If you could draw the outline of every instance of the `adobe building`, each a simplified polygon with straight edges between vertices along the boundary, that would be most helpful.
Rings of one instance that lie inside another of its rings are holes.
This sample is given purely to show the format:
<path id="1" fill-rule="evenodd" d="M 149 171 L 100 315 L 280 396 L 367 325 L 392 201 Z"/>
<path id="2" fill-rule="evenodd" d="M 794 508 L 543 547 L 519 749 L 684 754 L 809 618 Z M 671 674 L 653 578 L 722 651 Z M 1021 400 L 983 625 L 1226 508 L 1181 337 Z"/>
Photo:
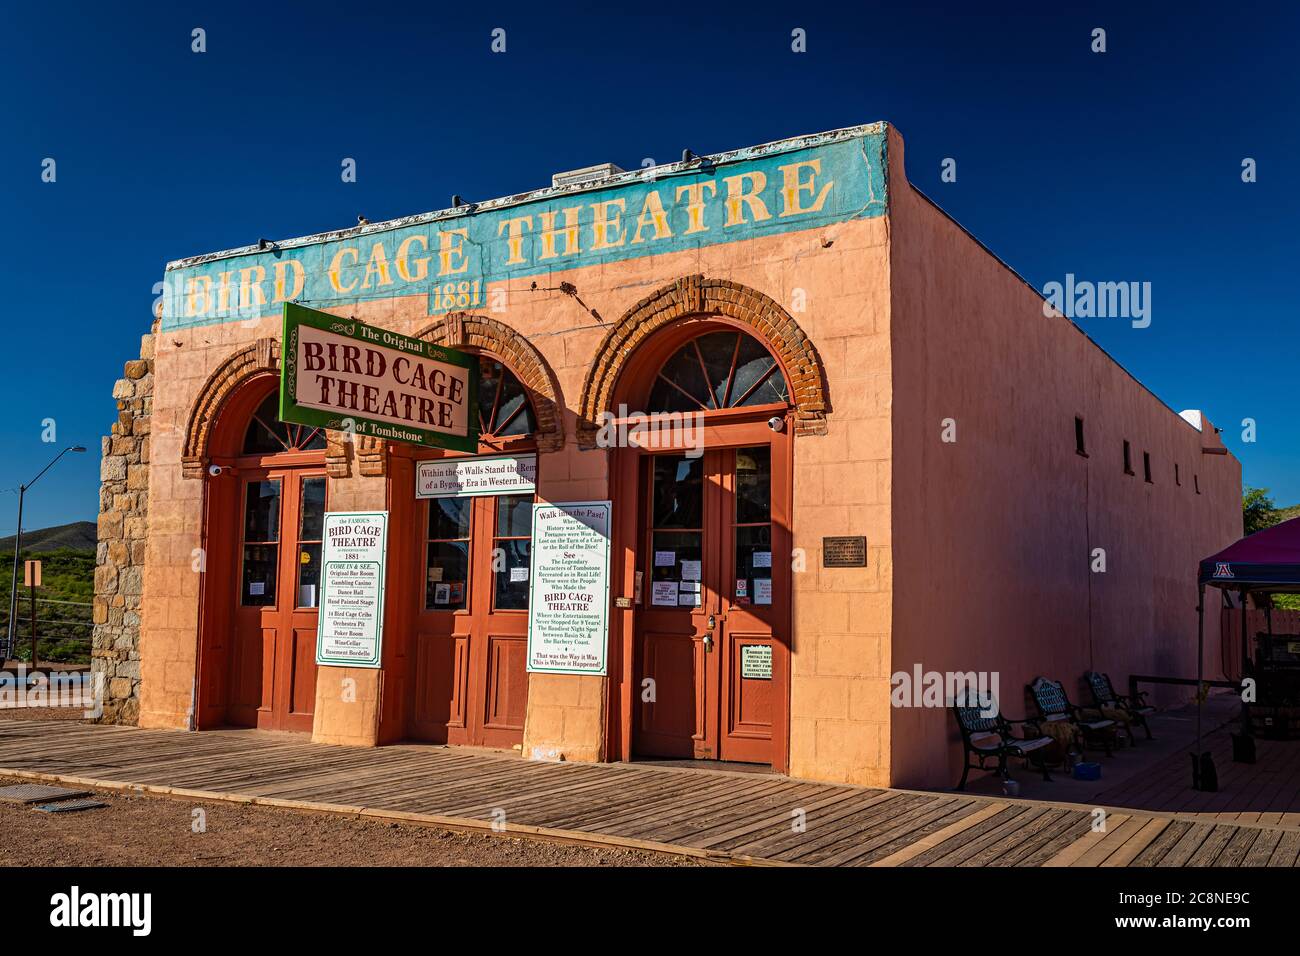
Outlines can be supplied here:
<path id="1" fill-rule="evenodd" d="M 319 743 L 368 746 L 406 740 L 519 750 L 526 758 L 605 761 L 657 756 L 762 763 L 801 778 L 875 785 L 953 786 L 961 765 L 954 720 L 944 707 L 890 706 L 894 672 L 996 672 L 1007 713 L 1023 716 L 1022 686 L 1041 673 L 1076 687 L 1084 672 L 1195 674 L 1197 562 L 1241 535 L 1240 468 L 1200 413 L 1174 413 L 907 181 L 899 133 L 875 123 L 632 172 L 595 167 L 540 190 L 409 218 L 182 259 L 167 266 L 160 321 L 116 390 L 121 415 L 105 445 L 95 665 L 110 676 L 109 719 L 190 730 L 237 726 L 303 732 Z M 348 411 L 376 411 L 352 391 L 323 429 L 278 420 L 286 302 L 471 356 L 478 379 L 469 409 L 481 428 L 472 453 L 350 431 Z M 606 636 L 587 673 L 557 673 L 529 663 L 529 570 L 535 503 L 609 502 Z M 316 663 L 324 513 L 384 514 L 381 649 L 371 667 Z M 694 423 L 638 448 L 619 431 L 659 412 Z M 477 457 L 506 476 L 431 496 L 433 486 Z M 1218 620 L 1211 614 L 1207 661 L 1218 662 Z"/>

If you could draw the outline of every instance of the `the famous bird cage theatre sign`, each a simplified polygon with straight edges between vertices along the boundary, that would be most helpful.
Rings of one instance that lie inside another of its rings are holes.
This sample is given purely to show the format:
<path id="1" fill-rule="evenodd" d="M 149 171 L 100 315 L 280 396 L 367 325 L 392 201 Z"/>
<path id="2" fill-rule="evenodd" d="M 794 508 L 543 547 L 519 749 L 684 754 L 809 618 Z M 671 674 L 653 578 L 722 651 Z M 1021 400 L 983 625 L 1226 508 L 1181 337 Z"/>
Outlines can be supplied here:
<path id="1" fill-rule="evenodd" d="M 477 418 L 469 413 L 477 394 L 477 359 L 473 356 L 349 319 L 286 303 L 282 339 L 283 373 L 281 381 L 279 418 L 284 422 L 338 430 L 347 435 L 369 436 L 467 452 L 478 451 Z"/>
<path id="2" fill-rule="evenodd" d="M 477 394 L 477 360 L 466 354 L 358 322 L 287 303 L 284 313 L 279 417 L 282 421 L 342 431 L 346 437 L 361 435 L 464 451 L 477 451 L 479 431 L 470 407 Z M 381 663 L 383 611 L 387 556 L 387 512 L 331 512 L 324 515 L 316 662 L 325 665 L 378 668 Z"/>

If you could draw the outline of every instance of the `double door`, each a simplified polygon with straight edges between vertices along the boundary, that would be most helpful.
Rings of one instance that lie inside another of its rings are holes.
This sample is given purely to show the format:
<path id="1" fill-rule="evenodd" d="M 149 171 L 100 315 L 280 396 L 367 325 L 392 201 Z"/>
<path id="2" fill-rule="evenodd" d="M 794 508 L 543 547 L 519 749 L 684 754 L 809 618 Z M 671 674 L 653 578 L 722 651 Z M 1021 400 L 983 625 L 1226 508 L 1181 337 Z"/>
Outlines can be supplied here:
<path id="1" fill-rule="evenodd" d="M 526 668 L 531 530 L 533 494 L 515 495 L 434 498 L 426 501 L 419 564 L 422 574 L 416 632 L 413 708 L 410 725 L 414 737 L 435 742 L 509 749 L 522 743 L 528 685 Z"/>
<path id="2" fill-rule="evenodd" d="M 229 722 L 238 726 L 307 732 L 312 730 L 316 685 L 315 656 L 320 582 L 322 533 L 326 503 L 326 478 L 323 473 L 300 470 L 261 469 L 242 473 L 242 510 L 233 651 L 231 658 Z"/>
<path id="3" fill-rule="evenodd" d="M 687 453 L 647 454 L 640 460 L 641 518 L 638 570 L 641 603 L 636 612 L 633 748 L 639 755 L 736 761 L 782 765 L 785 740 L 790 570 L 787 493 L 783 482 L 773 482 L 774 457 L 785 453 L 785 445 L 762 444 L 712 450 L 693 456 Z M 784 472 L 784 461 L 775 462 L 775 474 Z"/>

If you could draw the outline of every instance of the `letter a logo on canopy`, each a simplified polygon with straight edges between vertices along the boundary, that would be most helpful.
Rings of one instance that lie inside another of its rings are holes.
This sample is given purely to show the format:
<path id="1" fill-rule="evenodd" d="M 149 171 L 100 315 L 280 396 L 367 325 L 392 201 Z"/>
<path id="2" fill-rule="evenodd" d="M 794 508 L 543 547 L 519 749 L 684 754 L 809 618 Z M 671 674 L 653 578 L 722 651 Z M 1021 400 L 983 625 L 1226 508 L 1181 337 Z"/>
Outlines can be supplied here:
<path id="1" fill-rule="evenodd" d="M 285 303 L 281 345 L 282 367 L 279 416 L 281 421 L 349 432 L 359 435 L 463 451 L 478 450 L 477 403 L 478 361 L 476 356 L 291 303 Z"/>

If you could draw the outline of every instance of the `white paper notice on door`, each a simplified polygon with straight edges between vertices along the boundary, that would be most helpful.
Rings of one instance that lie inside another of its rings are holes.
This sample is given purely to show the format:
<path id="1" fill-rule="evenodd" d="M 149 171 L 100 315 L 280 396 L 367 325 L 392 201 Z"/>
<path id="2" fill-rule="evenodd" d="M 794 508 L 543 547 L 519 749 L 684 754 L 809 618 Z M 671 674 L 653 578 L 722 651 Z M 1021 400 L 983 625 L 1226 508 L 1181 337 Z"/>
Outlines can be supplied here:
<path id="1" fill-rule="evenodd" d="M 652 584 L 652 604 L 656 606 L 678 606 L 678 581 L 657 581 Z"/>
<path id="2" fill-rule="evenodd" d="M 752 557 L 752 566 L 755 568 L 765 567 L 763 568 L 771 567 L 771 560 L 772 556 L 770 551 L 754 551 Z"/>
<path id="3" fill-rule="evenodd" d="M 510 582 L 523 582 L 528 580 L 529 572 L 529 567 L 512 567 L 510 570 Z"/>
<path id="4" fill-rule="evenodd" d="M 770 605 L 772 597 L 772 582 L 770 578 L 755 578 L 753 582 L 753 600 L 755 605 Z"/>
<path id="5" fill-rule="evenodd" d="M 249 582 L 249 592 L 250 596 L 259 596 L 265 594 L 265 582 Z"/>
<path id="6" fill-rule="evenodd" d="M 446 604 L 450 603 L 450 584 L 436 584 L 435 589 L 434 604 Z"/>
<path id="7" fill-rule="evenodd" d="M 681 563 L 681 576 L 683 581 L 701 581 L 701 561 L 697 560 L 687 560 L 683 559 Z"/>
<path id="8" fill-rule="evenodd" d="M 672 551 L 655 551 L 655 567 L 673 567 L 676 563 L 676 552 Z"/>

